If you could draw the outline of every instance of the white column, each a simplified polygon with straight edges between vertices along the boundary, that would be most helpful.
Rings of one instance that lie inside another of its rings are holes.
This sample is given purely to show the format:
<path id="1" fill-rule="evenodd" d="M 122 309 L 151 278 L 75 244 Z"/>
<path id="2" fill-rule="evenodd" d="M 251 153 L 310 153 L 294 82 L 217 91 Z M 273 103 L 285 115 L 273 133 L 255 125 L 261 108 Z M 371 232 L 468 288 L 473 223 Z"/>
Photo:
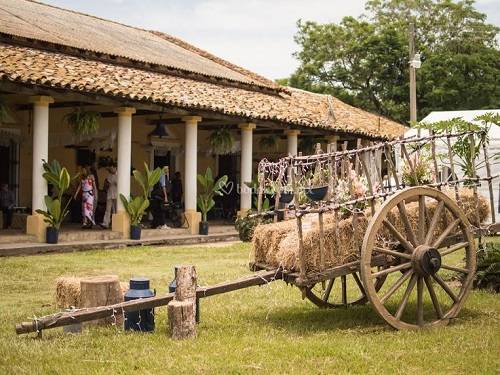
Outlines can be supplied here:
<path id="1" fill-rule="evenodd" d="M 201 219 L 201 214 L 197 210 L 197 164 L 198 152 L 197 141 L 198 123 L 203 119 L 198 116 L 186 116 L 181 119 L 185 124 L 185 144 L 184 161 L 185 165 L 184 172 L 184 196 L 185 216 L 189 226 L 189 231 L 193 234 L 198 233 L 199 228 L 198 226 Z"/>
<path id="2" fill-rule="evenodd" d="M 298 136 L 301 132 L 299 130 L 289 129 L 291 130 L 286 130 L 285 133 L 287 137 L 287 155 L 289 155 L 296 156 L 298 152 Z"/>
<path id="3" fill-rule="evenodd" d="M 184 195 L 185 211 L 196 211 L 197 207 L 197 148 L 197 138 L 198 122 L 201 121 L 201 117 L 197 116 L 187 116 L 182 118 L 185 123 L 185 166 L 184 175 L 185 173 L 184 182 Z"/>
<path id="4" fill-rule="evenodd" d="M 49 104 L 54 102 L 53 98 L 49 96 L 37 96 L 29 98 L 32 104 L 33 102 L 33 150 L 32 173 L 32 206 L 33 210 L 40 209 L 45 209 L 44 198 L 47 193 L 47 183 L 43 177 L 43 160 L 48 161 L 49 114 Z"/>
<path id="5" fill-rule="evenodd" d="M 53 103 L 54 99 L 49 96 L 34 96 L 30 98 L 30 102 L 33 103 L 33 132 L 32 136 L 33 140 L 32 159 L 32 207 L 33 211 L 32 215 L 27 217 L 27 223 L 26 232 L 36 237 L 37 241 L 41 242 L 45 242 L 45 229 L 48 225 L 43 221 L 43 217 L 35 212 L 36 209 L 45 209 L 44 197 L 47 195 L 47 183 L 43 177 L 43 160 L 49 161 L 48 156 L 49 120 L 49 104 Z"/>
<path id="6" fill-rule="evenodd" d="M 117 157 L 117 187 L 118 193 L 123 195 L 128 198 L 130 194 L 131 156 L 132 134 L 132 115 L 136 112 L 135 108 L 129 107 L 121 107 L 114 110 L 118 115 Z M 123 211 L 124 209 L 120 199 L 117 200 L 117 211 Z"/>
<path id="7" fill-rule="evenodd" d="M 242 216 L 251 208 L 251 190 L 245 183 L 252 181 L 252 156 L 253 134 L 253 130 L 257 126 L 253 123 L 243 123 L 238 125 L 241 130 L 241 170 L 240 193 L 240 210 L 239 215 Z"/>

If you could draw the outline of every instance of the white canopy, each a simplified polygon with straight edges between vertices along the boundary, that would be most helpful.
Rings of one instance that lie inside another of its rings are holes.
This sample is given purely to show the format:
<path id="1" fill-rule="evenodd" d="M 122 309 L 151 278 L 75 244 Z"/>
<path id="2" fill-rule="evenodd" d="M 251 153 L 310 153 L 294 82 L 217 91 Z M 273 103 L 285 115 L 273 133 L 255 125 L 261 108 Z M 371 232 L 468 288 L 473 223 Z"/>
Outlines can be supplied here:
<path id="1" fill-rule="evenodd" d="M 466 121 L 479 125 L 481 123 L 473 120 L 479 116 L 488 113 L 493 113 L 500 114 L 500 109 L 493 109 L 489 110 L 477 110 L 455 111 L 436 111 L 432 112 L 419 122 L 429 124 L 436 122 L 450 120 L 456 118 L 460 118 Z M 489 132 L 489 144 L 488 151 L 490 157 L 495 154 L 500 153 L 500 126 L 492 126 Z M 497 215 L 497 222 L 500 211 L 499 200 L 500 191 L 499 178 L 493 180 L 494 199 Z M 489 200 L 488 184 L 483 181 L 478 188 L 478 192 Z M 496 160 L 491 160 L 491 171 L 493 176 L 500 174 L 500 162 Z M 436 150 L 438 154 L 444 154 L 448 146 L 443 142 L 436 142 Z M 417 137 L 417 129 L 413 128 L 405 132 L 405 138 Z M 476 171 L 480 177 L 486 177 L 486 171 L 484 165 Z M 421 136 L 427 136 L 429 131 L 422 129 Z M 398 168 L 401 164 L 402 160 L 397 158 Z M 482 161 L 483 155 L 481 152 L 480 158 Z M 460 176 L 460 171 L 455 171 Z"/>

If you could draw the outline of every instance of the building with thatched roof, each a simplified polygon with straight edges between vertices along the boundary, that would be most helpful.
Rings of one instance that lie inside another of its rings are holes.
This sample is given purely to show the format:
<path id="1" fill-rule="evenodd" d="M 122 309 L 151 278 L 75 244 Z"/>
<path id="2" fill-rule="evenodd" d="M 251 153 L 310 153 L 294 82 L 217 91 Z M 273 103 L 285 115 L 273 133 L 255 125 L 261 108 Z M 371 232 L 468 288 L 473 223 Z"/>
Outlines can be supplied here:
<path id="1" fill-rule="evenodd" d="M 113 159 L 118 165 L 118 191 L 126 195 L 136 188 L 130 181 L 130 168 L 141 168 L 144 161 L 151 167 L 169 165 L 171 172 L 180 171 L 183 177 L 185 213 L 192 229 L 196 231 L 199 218 L 196 205 L 197 188 L 196 174 L 210 166 L 219 175 L 228 174 L 237 182 L 250 181 L 257 161 L 264 156 L 270 158 L 289 153 L 298 153 L 299 138 L 305 143 L 349 141 L 352 147 L 360 137 L 365 141 L 396 138 L 406 130 L 403 126 L 388 119 L 351 106 L 333 97 L 280 86 L 276 83 L 171 36 L 28 0 L 0 0 L 0 93 L 9 111 L 0 127 L 0 180 L 15 187 L 17 204 L 35 209 L 42 208 L 47 187 L 42 177 L 42 160 L 57 159 L 72 171 L 82 164 L 96 164 L 98 176 L 106 172 L 98 168 Z M 99 112 L 100 127 L 91 134 L 75 134 L 67 124 L 68 115 L 76 111 Z M 208 141 L 215 131 L 226 128 L 236 142 L 226 155 L 215 155 Z M 42 238 L 43 223 L 36 214 L 28 219 L 28 231 Z M 113 224 L 115 230 L 128 233 L 126 219 L 120 203 Z M 242 212 L 251 207 L 251 193 L 243 189 L 238 205 Z"/>

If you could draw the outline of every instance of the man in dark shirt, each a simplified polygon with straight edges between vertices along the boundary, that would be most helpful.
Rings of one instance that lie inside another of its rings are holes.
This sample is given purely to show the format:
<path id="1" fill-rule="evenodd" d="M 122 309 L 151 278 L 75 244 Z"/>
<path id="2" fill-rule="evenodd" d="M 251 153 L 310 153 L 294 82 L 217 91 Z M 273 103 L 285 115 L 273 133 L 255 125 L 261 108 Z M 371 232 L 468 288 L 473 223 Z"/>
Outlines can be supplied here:
<path id="1" fill-rule="evenodd" d="M 183 189 L 182 184 L 181 173 L 177 171 L 174 176 L 173 180 L 171 182 L 171 198 L 173 202 L 179 205 L 182 201 Z"/>
<path id="2" fill-rule="evenodd" d="M 2 184 L 0 187 L 0 209 L 3 215 L 3 229 L 8 229 L 11 225 L 12 221 L 13 209 L 15 205 L 15 200 L 13 192 L 9 190 L 8 184 Z"/>

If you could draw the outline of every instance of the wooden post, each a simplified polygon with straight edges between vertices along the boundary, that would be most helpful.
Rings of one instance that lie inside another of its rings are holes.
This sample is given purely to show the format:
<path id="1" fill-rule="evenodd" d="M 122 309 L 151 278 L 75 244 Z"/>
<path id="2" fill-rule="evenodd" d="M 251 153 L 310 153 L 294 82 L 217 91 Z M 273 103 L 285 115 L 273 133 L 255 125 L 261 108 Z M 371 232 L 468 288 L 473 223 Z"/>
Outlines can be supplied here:
<path id="1" fill-rule="evenodd" d="M 118 276 L 114 275 L 108 275 L 104 276 L 101 276 L 85 278 L 80 281 L 80 293 L 81 308 L 86 308 L 111 305 L 123 302 L 123 294 Z M 122 314 L 118 313 L 116 315 L 103 319 L 96 320 L 93 323 L 102 325 L 111 324 L 121 325 L 123 321 L 123 317 Z"/>
<path id="2" fill-rule="evenodd" d="M 258 213 L 261 213 L 262 209 L 263 195 L 265 175 L 265 173 L 266 172 L 262 171 L 258 173 L 258 184 L 259 182 L 258 191 L 258 198 L 257 207 Z"/>
<path id="3" fill-rule="evenodd" d="M 471 170 L 472 174 L 471 178 L 476 179 L 475 153 L 475 141 L 474 136 L 471 132 L 468 136 L 469 138 L 471 158 Z M 478 181 L 474 180 L 469 181 L 473 184 L 473 194 L 475 206 L 475 211 L 477 223 L 477 227 L 480 228 L 481 226 L 481 220 L 479 210 L 477 187 Z M 481 240 L 481 235 L 479 238 L 479 244 L 481 247 Z"/>
<path id="4" fill-rule="evenodd" d="M 194 266 L 178 266 L 176 269 L 176 288 L 174 300 L 168 303 L 167 307 L 168 311 L 168 318 L 171 337 L 175 339 L 182 339 L 191 338 L 196 336 L 196 288 L 197 280 L 196 271 Z"/>
<path id="5" fill-rule="evenodd" d="M 453 161 L 452 147 L 451 143 L 449 130 L 446 130 L 446 139 L 447 145 L 448 157 L 450 164 L 450 168 L 452 176 L 446 181 L 449 185 L 451 179 L 452 182 L 453 180 L 454 191 L 455 189 L 455 195 L 457 203 L 460 201 L 458 182 L 457 184 L 456 180 L 458 179 L 455 174 L 454 159 Z"/>
<path id="6" fill-rule="evenodd" d="M 484 156 L 485 164 L 487 175 L 487 180 L 489 192 L 490 205 L 491 213 L 492 223 L 496 223 L 494 196 L 492 182 L 491 168 L 489 160 L 489 156 L 485 140 L 486 136 L 486 133 L 482 133 L 482 145 Z"/>
<path id="7" fill-rule="evenodd" d="M 439 183 L 442 181 L 439 177 L 439 170 L 437 162 L 436 149 L 435 140 L 434 135 L 435 137 L 434 131 L 430 130 L 430 136 L 432 137 L 431 142 L 431 154 L 433 162 L 435 177 L 435 181 L 433 182 Z M 441 185 L 438 185 L 438 189 L 441 190 Z"/>

